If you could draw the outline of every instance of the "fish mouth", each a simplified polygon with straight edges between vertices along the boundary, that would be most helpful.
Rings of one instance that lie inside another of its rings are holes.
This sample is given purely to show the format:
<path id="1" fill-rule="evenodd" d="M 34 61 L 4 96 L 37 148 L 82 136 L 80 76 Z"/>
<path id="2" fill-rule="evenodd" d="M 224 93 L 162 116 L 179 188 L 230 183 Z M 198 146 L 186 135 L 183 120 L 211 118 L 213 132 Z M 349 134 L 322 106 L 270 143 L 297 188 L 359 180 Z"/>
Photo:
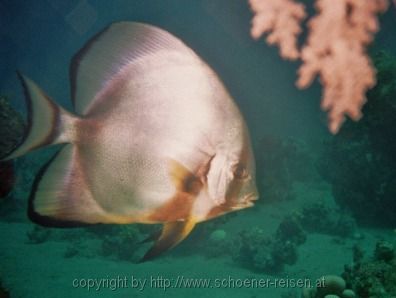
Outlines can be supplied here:
<path id="1" fill-rule="evenodd" d="M 258 200 L 258 194 L 254 192 L 250 193 L 244 196 L 243 200 L 244 202 L 248 202 L 252 204 L 254 204 L 253 202 Z"/>
<path id="2" fill-rule="evenodd" d="M 252 192 L 252 193 L 248 195 L 249 199 L 253 201 L 257 201 L 259 198 L 259 194 L 256 192 Z"/>
<path id="3" fill-rule="evenodd" d="M 246 208 L 254 206 L 254 201 L 258 200 L 258 194 L 254 192 L 247 194 L 238 202 L 237 206 L 233 207 L 234 210 Z"/>

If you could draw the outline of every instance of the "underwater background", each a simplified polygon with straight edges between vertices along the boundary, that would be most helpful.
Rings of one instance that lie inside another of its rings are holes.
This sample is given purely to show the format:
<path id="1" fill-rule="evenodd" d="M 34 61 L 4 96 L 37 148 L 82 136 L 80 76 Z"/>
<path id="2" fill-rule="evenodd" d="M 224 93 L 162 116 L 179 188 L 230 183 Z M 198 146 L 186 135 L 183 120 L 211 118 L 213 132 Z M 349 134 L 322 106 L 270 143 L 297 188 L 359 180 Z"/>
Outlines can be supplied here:
<path id="1" fill-rule="evenodd" d="M 91 37 L 110 23 L 123 20 L 143 22 L 159 26 L 180 38 L 203 58 L 219 75 L 239 106 L 249 127 L 256 159 L 258 185 L 260 198 L 254 207 L 226 215 L 199 225 L 185 241 L 159 258 L 145 263 L 137 263 L 150 245 L 141 242 L 160 226 L 136 225 L 120 226 L 114 225 L 69 229 L 44 228 L 29 222 L 26 213 L 31 186 L 38 171 L 57 150 L 56 146 L 31 153 L 14 161 L 0 164 L 0 297 L 147 297 L 319 297 L 331 294 L 341 297 L 396 297 L 396 34 L 396 8 L 392 7 L 380 17 L 381 29 L 369 51 L 377 70 L 377 85 L 367 93 L 368 102 L 363 109 L 364 117 L 358 122 L 347 121 L 336 136 L 328 132 L 325 113 L 320 110 L 321 89 L 317 83 L 303 92 L 294 86 L 298 64 L 281 60 L 276 48 L 267 46 L 262 40 L 254 42 L 249 33 L 252 14 L 245 0 L 129 0 L 99 1 L 69 0 L 0 0 L 0 156 L 20 141 L 24 129 L 26 114 L 23 92 L 16 75 L 17 69 L 31 78 L 62 106 L 71 111 L 69 71 L 70 59 Z M 315 285 L 323 280 L 325 285 L 315 290 Z"/>

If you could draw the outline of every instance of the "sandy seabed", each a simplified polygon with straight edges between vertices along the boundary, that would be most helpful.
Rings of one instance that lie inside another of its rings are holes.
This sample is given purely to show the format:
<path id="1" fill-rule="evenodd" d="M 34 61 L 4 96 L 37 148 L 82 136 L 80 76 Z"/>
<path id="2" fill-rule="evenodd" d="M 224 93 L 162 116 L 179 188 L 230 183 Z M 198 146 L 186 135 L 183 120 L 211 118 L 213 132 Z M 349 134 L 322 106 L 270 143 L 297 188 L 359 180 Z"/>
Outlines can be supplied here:
<path id="1" fill-rule="evenodd" d="M 352 246 L 357 243 L 368 252 L 372 252 L 377 240 L 392 237 L 392 231 L 378 230 L 358 229 L 359 239 L 352 237 L 340 239 L 334 236 L 314 233 L 308 234 L 306 242 L 298 247 L 298 260 L 296 264 L 287 267 L 281 274 L 271 275 L 253 272 L 239 265 L 226 255 L 216 258 L 208 258 L 196 252 L 188 255 L 176 253 L 183 250 L 183 243 L 175 251 L 153 261 L 139 264 L 96 256 L 88 257 L 78 255 L 68 258 L 64 257 L 68 242 L 51 240 L 37 244 L 28 243 L 27 233 L 32 229 L 34 223 L 26 222 L 0 222 L 0 231 L 2 238 L 0 245 L 0 275 L 3 286 L 9 290 L 12 298 L 28 298 L 101 297 L 209 297 L 230 297 L 287 297 L 298 297 L 303 286 L 315 284 L 322 275 L 335 274 L 339 275 L 343 272 L 344 264 L 352 264 Z M 295 200 L 276 203 L 258 205 L 254 208 L 239 212 L 237 216 L 231 217 L 224 225 L 227 230 L 236 232 L 242 227 L 259 226 L 269 235 L 273 234 L 283 217 L 304 204 L 317 199 L 332 200 L 328 187 L 324 186 L 316 187 L 300 185 L 296 189 L 297 196 Z M 84 239 L 86 246 L 94 249 L 99 243 L 94 239 Z"/>

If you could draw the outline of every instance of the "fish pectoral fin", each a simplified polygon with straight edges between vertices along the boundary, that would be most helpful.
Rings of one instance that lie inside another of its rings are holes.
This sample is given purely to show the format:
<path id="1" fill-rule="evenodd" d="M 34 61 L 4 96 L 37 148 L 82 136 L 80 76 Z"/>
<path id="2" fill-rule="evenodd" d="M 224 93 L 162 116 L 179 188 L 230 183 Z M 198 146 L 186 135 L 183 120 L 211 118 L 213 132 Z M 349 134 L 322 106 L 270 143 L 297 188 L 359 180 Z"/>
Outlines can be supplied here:
<path id="1" fill-rule="evenodd" d="M 173 159 L 169 159 L 169 173 L 173 183 L 176 189 L 181 192 L 188 193 L 195 196 L 200 192 L 203 186 L 202 182 L 199 177 L 187 169 L 187 168 L 177 161 Z"/>
<path id="2" fill-rule="evenodd" d="M 141 260 L 140 262 L 144 262 L 152 259 L 156 257 L 171 248 L 175 246 L 188 236 L 194 227 L 196 223 L 196 221 L 192 219 L 189 219 L 185 221 L 180 221 L 165 223 L 161 235 L 155 243 L 148 251 Z"/>

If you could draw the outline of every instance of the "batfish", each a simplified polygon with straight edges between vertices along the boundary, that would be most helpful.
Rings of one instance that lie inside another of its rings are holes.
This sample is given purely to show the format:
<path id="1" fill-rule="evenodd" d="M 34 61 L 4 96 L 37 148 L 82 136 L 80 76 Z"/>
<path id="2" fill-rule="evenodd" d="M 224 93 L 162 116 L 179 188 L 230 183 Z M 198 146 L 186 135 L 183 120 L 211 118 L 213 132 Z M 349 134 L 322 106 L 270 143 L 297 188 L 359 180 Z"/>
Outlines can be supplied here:
<path id="1" fill-rule="evenodd" d="M 70 68 L 71 92 L 74 112 L 67 111 L 50 98 L 39 86 L 26 76 L 19 74 L 27 102 L 29 128 L 24 141 L 4 159 L 12 159 L 39 148 L 55 144 L 63 144 L 62 148 L 40 171 L 34 183 L 29 201 L 28 216 L 34 222 L 44 226 L 69 227 L 85 224 L 118 224 L 141 223 L 148 224 L 163 223 L 163 229 L 150 250 L 143 256 L 143 261 L 151 259 L 182 241 L 198 223 L 232 211 L 252 206 L 258 196 L 255 184 L 255 165 L 247 127 L 236 104 L 215 72 L 191 49 L 179 39 L 166 31 L 150 25 L 132 22 L 120 22 L 112 24 L 96 35 L 73 57 Z"/>

